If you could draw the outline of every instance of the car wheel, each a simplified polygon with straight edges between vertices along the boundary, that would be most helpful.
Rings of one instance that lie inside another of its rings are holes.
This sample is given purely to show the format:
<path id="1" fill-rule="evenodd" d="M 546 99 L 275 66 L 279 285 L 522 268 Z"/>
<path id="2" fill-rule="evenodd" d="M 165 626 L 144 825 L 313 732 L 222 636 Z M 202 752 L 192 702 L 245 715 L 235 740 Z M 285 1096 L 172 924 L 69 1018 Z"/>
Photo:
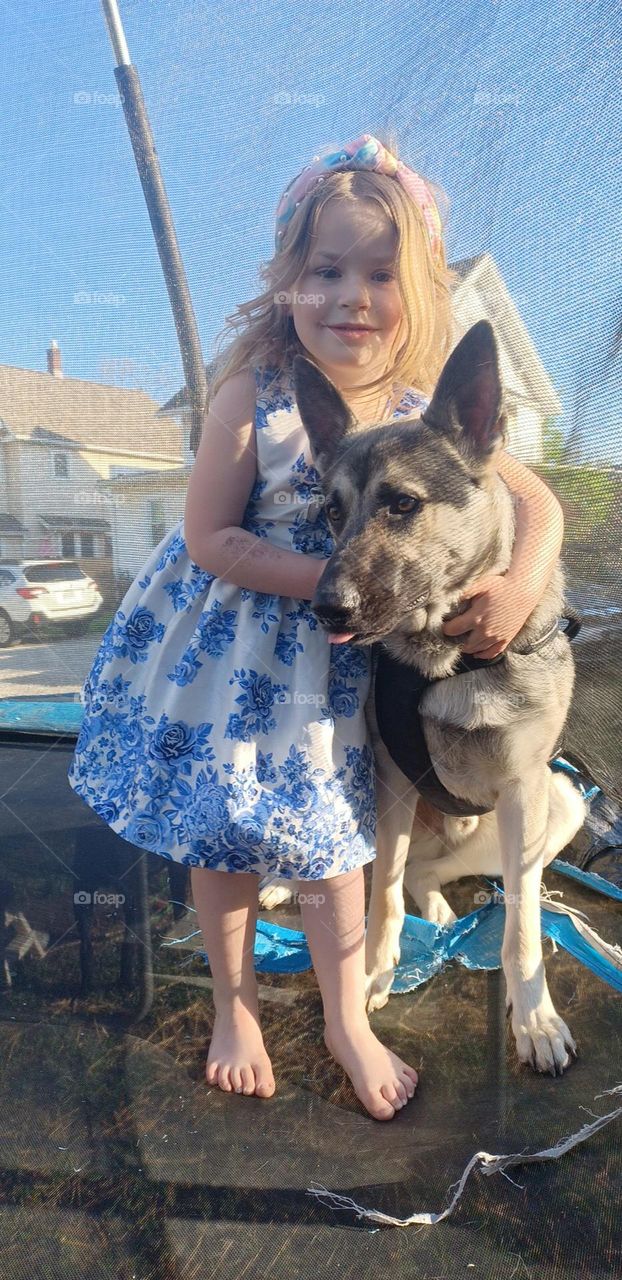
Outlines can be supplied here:
<path id="1" fill-rule="evenodd" d="M 9 648 L 16 640 L 16 632 L 10 617 L 4 610 L 0 609 L 0 648 Z"/>
<path id="2" fill-rule="evenodd" d="M 65 634 L 69 637 L 82 637 L 88 633 L 90 625 L 90 618 L 86 619 L 79 619 L 69 622 L 64 625 Z"/>

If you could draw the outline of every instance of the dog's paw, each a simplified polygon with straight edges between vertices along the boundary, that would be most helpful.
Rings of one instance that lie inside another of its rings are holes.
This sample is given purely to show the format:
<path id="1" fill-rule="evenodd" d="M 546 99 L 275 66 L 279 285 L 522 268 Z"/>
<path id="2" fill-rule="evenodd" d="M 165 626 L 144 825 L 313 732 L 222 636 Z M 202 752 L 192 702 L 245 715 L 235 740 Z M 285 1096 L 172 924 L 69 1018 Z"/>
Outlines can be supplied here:
<path id="1" fill-rule="evenodd" d="M 561 1075 L 578 1055 L 577 1046 L 566 1024 L 556 1012 L 552 1004 L 549 1009 L 538 1009 L 527 1012 L 518 1013 L 509 997 L 506 1002 L 506 1013 L 511 1016 L 511 1025 L 515 1037 L 518 1057 L 520 1062 L 530 1066 L 535 1072 L 548 1073 L 554 1076 Z"/>
<path id="2" fill-rule="evenodd" d="M 427 913 L 423 918 L 441 926 L 447 926 L 453 924 L 458 918 L 443 895 L 439 893 L 434 893 L 429 895 L 429 900 L 426 906 Z"/>
<path id="3" fill-rule="evenodd" d="M 268 877 L 260 881 L 259 890 L 259 909 L 264 910 L 271 910 L 283 905 L 288 905 L 294 901 L 296 889 L 296 882 L 277 880 Z"/>
<path id="4" fill-rule="evenodd" d="M 446 926 L 455 922 L 458 918 L 440 891 L 413 882 L 407 886 L 412 897 L 419 907 L 423 919 L 441 926 Z"/>
<path id="5" fill-rule="evenodd" d="M 369 922 L 366 935 L 365 962 L 366 973 L 365 980 L 366 1009 L 368 1013 L 381 1009 L 387 1003 L 394 979 L 395 969 L 399 963 L 401 953 L 400 940 L 403 921 L 401 915 L 384 921 L 384 927 L 379 935 L 375 932 L 373 922 Z"/>
<path id="6" fill-rule="evenodd" d="M 366 976 L 365 988 L 366 1004 L 366 1010 L 368 1014 L 383 1008 L 388 1001 L 394 978 L 394 969 L 390 968 L 383 971 L 377 971 Z"/>

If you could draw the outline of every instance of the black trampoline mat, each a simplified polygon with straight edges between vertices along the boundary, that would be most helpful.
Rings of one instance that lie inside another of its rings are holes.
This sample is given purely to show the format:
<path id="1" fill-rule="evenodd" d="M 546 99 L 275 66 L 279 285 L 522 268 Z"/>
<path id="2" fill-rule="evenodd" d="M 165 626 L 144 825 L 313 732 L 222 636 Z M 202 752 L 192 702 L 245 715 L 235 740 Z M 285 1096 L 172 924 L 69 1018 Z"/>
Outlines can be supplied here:
<path id="1" fill-rule="evenodd" d="M 622 1095 L 595 1096 L 622 1083 L 622 1015 L 619 995 L 548 939 L 543 947 L 553 1002 L 578 1042 L 579 1058 L 562 1077 L 541 1076 L 518 1064 L 506 1010 L 503 973 L 469 972 L 456 962 L 411 994 L 395 995 L 370 1021 L 379 1038 L 420 1072 L 416 1096 L 390 1123 L 371 1120 L 325 1048 L 320 995 L 312 970 L 298 975 L 259 974 L 262 1026 L 278 1089 L 270 1100 L 225 1094 L 205 1084 L 203 1072 L 214 1015 L 209 970 L 192 952 L 199 939 L 179 947 L 162 947 L 162 941 L 197 927 L 191 911 L 174 921 L 165 861 L 122 842 L 73 794 L 66 779 L 73 743 L 7 735 L 0 745 L 2 754 L 1 879 L 14 887 L 13 906 L 39 934 L 50 934 L 43 960 L 32 951 L 9 962 L 12 984 L 2 992 L 3 1191 L 0 1272 L 4 1280 L 38 1277 L 139 1279 L 362 1276 L 390 1269 L 392 1277 L 595 1277 L 616 1275 L 622 1264 L 619 1219 L 622 1184 L 622 1116 L 558 1160 L 510 1168 L 505 1175 L 473 1172 L 451 1216 L 437 1225 L 381 1228 L 342 1209 L 330 1208 L 306 1192 L 319 1184 L 362 1205 L 398 1217 L 444 1210 L 472 1154 L 542 1151 L 622 1103 Z M 90 966 L 83 955 L 74 912 L 75 868 L 90 863 L 105 892 L 102 868 L 124 857 L 136 909 L 130 929 L 136 940 L 127 990 L 121 990 L 123 917 L 101 902 L 92 914 Z M 543 878 L 610 943 L 622 943 L 619 905 L 547 869 Z M 447 887 L 447 898 L 458 915 L 468 914 L 484 881 L 468 879 Z M 297 929 L 300 917 L 292 908 L 262 916 Z"/>

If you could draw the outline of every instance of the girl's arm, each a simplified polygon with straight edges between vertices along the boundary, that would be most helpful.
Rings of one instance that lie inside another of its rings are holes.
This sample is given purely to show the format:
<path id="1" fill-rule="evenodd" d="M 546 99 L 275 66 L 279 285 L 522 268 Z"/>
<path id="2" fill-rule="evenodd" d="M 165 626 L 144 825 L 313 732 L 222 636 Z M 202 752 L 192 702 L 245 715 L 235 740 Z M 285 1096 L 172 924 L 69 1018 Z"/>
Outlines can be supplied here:
<path id="1" fill-rule="evenodd" d="M 299 600 L 311 600 L 328 561 L 306 554 L 287 551 L 276 546 L 266 538 L 261 538 L 237 526 L 230 526 L 213 533 L 200 560 L 191 554 L 193 561 L 225 581 L 262 593 L 292 597 Z"/>
<path id="2" fill-rule="evenodd" d="M 326 560 L 282 549 L 240 527 L 256 477 L 256 458 L 254 425 L 256 390 L 252 370 L 244 370 L 228 379 L 221 386 L 209 407 L 187 489 L 184 516 L 184 536 L 189 556 L 200 568 L 238 586 L 265 593 L 310 600 L 327 564 Z"/>
<path id="3" fill-rule="evenodd" d="M 537 602 L 544 592 L 561 552 L 564 532 L 564 519 L 562 507 L 554 494 L 538 476 L 506 452 L 502 450 L 498 463 L 498 473 L 518 500 L 515 539 L 510 567 L 504 576 L 518 585 Z"/>

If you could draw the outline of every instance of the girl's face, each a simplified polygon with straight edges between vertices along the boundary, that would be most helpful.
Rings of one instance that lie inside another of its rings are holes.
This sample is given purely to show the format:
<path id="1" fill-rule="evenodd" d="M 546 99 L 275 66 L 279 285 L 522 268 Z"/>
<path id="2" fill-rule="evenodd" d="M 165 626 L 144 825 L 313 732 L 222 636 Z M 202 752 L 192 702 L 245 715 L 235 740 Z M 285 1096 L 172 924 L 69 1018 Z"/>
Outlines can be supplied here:
<path id="1" fill-rule="evenodd" d="M 374 201 L 354 200 L 340 202 L 330 199 L 322 209 L 306 267 L 296 283 L 290 308 L 297 335 L 308 352 L 341 391 L 385 374 L 401 326 L 403 308 L 397 280 L 396 253 L 397 232 Z M 355 332 L 348 332 L 347 326 L 356 326 Z"/>

